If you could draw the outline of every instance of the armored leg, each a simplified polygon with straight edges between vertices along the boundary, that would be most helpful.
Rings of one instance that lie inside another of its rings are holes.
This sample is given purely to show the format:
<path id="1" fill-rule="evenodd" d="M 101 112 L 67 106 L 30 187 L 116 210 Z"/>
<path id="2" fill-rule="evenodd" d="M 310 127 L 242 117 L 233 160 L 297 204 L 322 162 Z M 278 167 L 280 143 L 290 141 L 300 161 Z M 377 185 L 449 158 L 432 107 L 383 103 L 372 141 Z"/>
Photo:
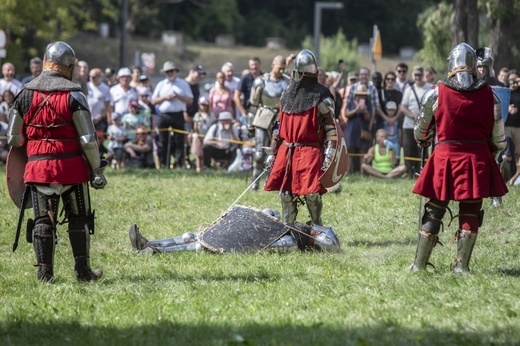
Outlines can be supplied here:
<path id="1" fill-rule="evenodd" d="M 130 241 L 134 250 L 139 251 L 144 250 L 147 248 L 151 248 L 157 252 L 167 252 L 183 250 L 192 250 L 196 250 L 194 245 L 187 245 L 193 243 L 197 241 L 198 233 L 186 232 L 182 236 L 171 238 L 156 240 L 149 240 L 142 235 L 140 231 L 138 226 L 134 224 L 130 227 L 129 234 Z M 178 248 L 177 250 L 169 248 L 180 247 L 184 246 L 184 248 Z"/>
<path id="2" fill-rule="evenodd" d="M 459 205 L 459 229 L 456 234 L 457 244 L 457 253 L 455 263 L 454 273 L 470 272 L 469 264 L 474 246 L 476 242 L 479 227 L 482 223 L 483 213 L 481 210 L 482 205 L 482 201 L 480 198 L 479 200 L 461 201 Z"/>
<path id="3" fill-rule="evenodd" d="M 93 216 L 90 209 L 90 202 L 88 189 L 88 185 L 85 183 L 73 187 L 63 195 L 65 211 L 69 221 L 68 226 L 69 239 L 71 244 L 73 255 L 75 259 L 75 274 L 78 281 L 83 281 L 87 282 L 100 278 L 103 273 L 101 269 L 92 270 L 90 266 L 90 237 L 93 232 Z"/>
<path id="4" fill-rule="evenodd" d="M 59 202 L 59 196 L 54 194 L 52 195 L 46 195 L 37 191 L 36 187 L 32 187 L 32 197 L 34 216 L 34 222 L 31 230 L 28 231 L 32 233 L 32 241 L 36 256 L 38 270 L 37 277 L 39 281 L 46 282 L 51 282 L 54 276 L 53 267 L 56 239 L 56 218 Z"/>
<path id="5" fill-rule="evenodd" d="M 422 219 L 421 229 L 419 231 L 418 242 L 415 259 L 411 267 L 413 271 L 424 270 L 429 263 L 429 259 L 433 249 L 439 241 L 438 235 L 442 224 L 442 219 L 444 216 L 448 202 L 435 200 L 429 200 L 424 207 L 424 213 Z"/>
<path id="6" fill-rule="evenodd" d="M 296 219 L 298 211 L 297 207 L 297 203 L 294 196 L 291 194 L 287 192 L 286 192 L 281 196 L 282 204 L 282 222 L 287 223 L 294 223 Z"/>
<path id="7" fill-rule="evenodd" d="M 458 230 L 456 235 L 457 241 L 457 255 L 455 260 L 455 264 L 454 273 L 458 273 L 469 272 L 469 264 L 474 246 L 478 235 L 478 233 L 467 230 Z"/>
<path id="8" fill-rule="evenodd" d="M 321 194 L 316 193 L 311 194 L 305 195 L 305 199 L 307 206 L 311 219 L 314 224 L 322 226 L 323 225 L 321 217 L 323 207 Z"/>
<path id="9" fill-rule="evenodd" d="M 256 144 L 255 147 L 255 151 L 253 165 L 253 176 L 252 178 L 254 182 L 264 169 L 265 154 L 263 148 L 263 147 L 269 145 L 267 131 L 263 129 L 259 128 L 255 128 L 255 140 Z M 252 187 L 254 191 L 259 189 L 260 182 L 257 180 L 253 187 Z"/>

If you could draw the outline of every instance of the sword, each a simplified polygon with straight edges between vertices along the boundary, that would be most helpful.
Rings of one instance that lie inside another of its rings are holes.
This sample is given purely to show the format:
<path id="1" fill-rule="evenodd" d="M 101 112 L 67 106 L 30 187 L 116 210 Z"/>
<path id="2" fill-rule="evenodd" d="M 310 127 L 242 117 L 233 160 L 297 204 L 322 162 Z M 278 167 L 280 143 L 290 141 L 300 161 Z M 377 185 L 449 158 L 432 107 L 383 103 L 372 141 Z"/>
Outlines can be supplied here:
<path id="1" fill-rule="evenodd" d="M 20 211 L 17 226 L 14 243 L 13 246 L 13 251 L 14 253 L 17 248 L 21 230 L 21 228 L 24 217 L 25 208 L 27 204 L 27 200 L 29 196 L 30 192 L 30 187 L 26 185 L 25 188 L 22 198 L 20 207 Z"/>
<path id="2" fill-rule="evenodd" d="M 228 209 L 228 210 L 232 208 L 243 196 L 247 191 L 251 189 L 254 185 L 267 171 L 267 169 L 264 169 L 254 181 L 245 189 L 242 193 L 233 203 Z"/>
<path id="3" fill-rule="evenodd" d="M 418 220 L 418 230 L 422 229 L 421 228 L 422 222 L 422 212 L 423 196 L 419 195 L 419 201 Z M 420 171 L 421 173 L 425 163 L 426 148 L 427 149 L 426 147 L 421 147 L 421 158 Z"/>

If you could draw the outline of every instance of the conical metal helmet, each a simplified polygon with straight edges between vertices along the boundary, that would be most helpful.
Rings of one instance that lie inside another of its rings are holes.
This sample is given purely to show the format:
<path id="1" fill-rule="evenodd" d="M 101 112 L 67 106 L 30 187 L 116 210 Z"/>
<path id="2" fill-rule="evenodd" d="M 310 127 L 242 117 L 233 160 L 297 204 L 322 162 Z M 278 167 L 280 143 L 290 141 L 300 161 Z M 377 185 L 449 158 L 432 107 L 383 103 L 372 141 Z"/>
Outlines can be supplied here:
<path id="1" fill-rule="evenodd" d="M 318 73 L 318 67 L 316 58 L 310 50 L 305 49 L 299 52 L 295 59 L 294 68 L 293 72 L 297 72 L 302 75 L 305 73 L 314 74 Z"/>
<path id="2" fill-rule="evenodd" d="M 471 69 L 475 70 L 477 66 L 476 63 L 477 60 L 475 50 L 471 46 L 466 43 L 460 43 L 452 49 L 448 58 L 449 64 L 448 69 L 450 72 L 457 68 L 463 67 L 467 67 Z"/>

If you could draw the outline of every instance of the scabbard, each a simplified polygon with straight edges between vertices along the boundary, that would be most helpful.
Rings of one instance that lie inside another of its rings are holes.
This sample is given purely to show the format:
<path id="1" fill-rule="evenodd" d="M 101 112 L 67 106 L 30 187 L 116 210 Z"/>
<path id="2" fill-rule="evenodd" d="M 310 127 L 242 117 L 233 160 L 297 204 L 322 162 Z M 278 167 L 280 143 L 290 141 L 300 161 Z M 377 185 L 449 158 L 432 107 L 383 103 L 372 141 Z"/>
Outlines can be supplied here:
<path id="1" fill-rule="evenodd" d="M 13 253 L 17 249 L 22 225 L 24 217 L 25 209 L 30 193 L 30 187 L 26 184 L 25 188 L 20 206 L 19 218 L 18 219 L 17 228 L 13 245 Z"/>

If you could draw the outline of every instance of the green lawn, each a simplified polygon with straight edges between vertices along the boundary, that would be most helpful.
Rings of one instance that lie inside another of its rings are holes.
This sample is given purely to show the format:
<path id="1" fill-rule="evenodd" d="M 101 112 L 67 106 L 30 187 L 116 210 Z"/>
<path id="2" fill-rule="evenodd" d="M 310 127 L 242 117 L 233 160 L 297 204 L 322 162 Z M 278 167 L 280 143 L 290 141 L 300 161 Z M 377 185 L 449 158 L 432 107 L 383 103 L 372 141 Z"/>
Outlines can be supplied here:
<path id="1" fill-rule="evenodd" d="M 183 253 L 143 256 L 133 253 L 128 238 L 128 228 L 135 222 L 149 239 L 169 237 L 209 224 L 231 205 L 248 185 L 245 174 L 207 173 L 197 175 L 193 171 L 107 170 L 108 185 L 104 191 L 91 191 L 97 218 L 96 233 L 92 238 L 91 261 L 94 268 L 101 267 L 106 272 L 99 282 L 84 284 L 75 282 L 72 257 L 65 226 L 59 226 L 54 284 L 41 284 L 36 281 L 35 257 L 31 246 L 22 239 L 16 253 L 11 252 L 18 211 L 8 198 L 5 184 L 1 184 L 0 255 L 0 345 L 291 345 L 520 345 L 520 272 L 518 211 L 520 207 L 518 188 L 513 188 L 500 208 L 489 208 L 489 199 L 484 202 L 486 215 L 472 260 L 472 275 L 453 276 L 451 269 L 456 250 L 449 240 L 456 231 L 456 219 L 449 228 L 447 216 L 441 239 L 445 245 L 436 247 L 431 259 L 438 270 L 412 274 L 407 268 L 414 258 L 417 233 L 419 198 L 411 193 L 413 182 L 406 179 L 385 181 L 353 175 L 345 179 L 342 193 L 324 195 L 324 224 L 334 228 L 342 241 L 342 253 L 315 253 L 220 255 L 205 253 Z M 251 192 L 244 195 L 238 204 L 281 210 L 275 193 Z M 297 220 L 304 222 L 309 218 L 303 207 Z M 449 205 L 457 213 L 457 205 Z"/>

